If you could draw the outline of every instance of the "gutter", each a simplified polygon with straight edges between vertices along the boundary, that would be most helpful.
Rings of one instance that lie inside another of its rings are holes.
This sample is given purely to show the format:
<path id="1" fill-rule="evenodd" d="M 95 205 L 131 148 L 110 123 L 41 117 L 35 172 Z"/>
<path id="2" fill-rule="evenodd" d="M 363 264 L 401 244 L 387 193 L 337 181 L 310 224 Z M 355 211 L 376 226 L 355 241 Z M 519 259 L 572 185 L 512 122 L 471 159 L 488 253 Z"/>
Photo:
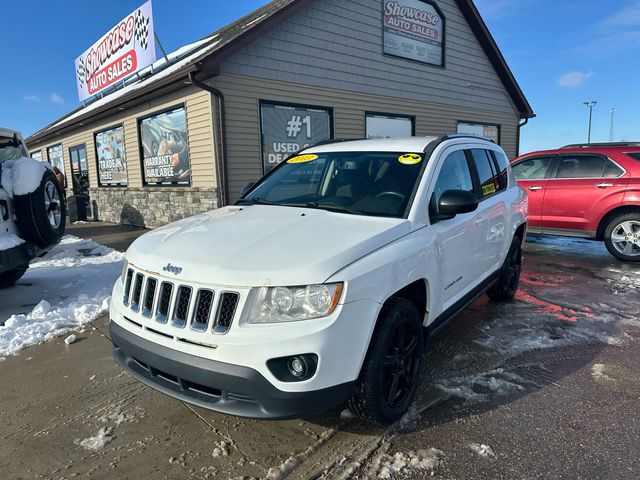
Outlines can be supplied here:
<path id="1" fill-rule="evenodd" d="M 518 123 L 517 134 L 516 153 L 516 157 L 520 156 L 521 129 L 527 125 L 530 119 L 536 117 L 534 113 L 532 117 L 526 117 L 522 119 L 523 121 Z"/>
<path id="2" fill-rule="evenodd" d="M 193 85 L 212 94 L 215 98 L 217 102 L 216 110 L 217 120 L 216 122 L 220 132 L 219 138 L 219 142 L 216 142 L 217 146 L 215 165 L 216 169 L 216 175 L 218 182 L 218 208 L 228 205 L 227 167 L 227 161 L 226 120 L 225 101 L 223 93 L 216 88 L 208 84 L 197 79 L 196 75 L 202 71 L 199 70 L 189 72 L 189 79 Z M 218 138 L 215 134 L 216 126 L 214 123 L 214 138 Z"/>

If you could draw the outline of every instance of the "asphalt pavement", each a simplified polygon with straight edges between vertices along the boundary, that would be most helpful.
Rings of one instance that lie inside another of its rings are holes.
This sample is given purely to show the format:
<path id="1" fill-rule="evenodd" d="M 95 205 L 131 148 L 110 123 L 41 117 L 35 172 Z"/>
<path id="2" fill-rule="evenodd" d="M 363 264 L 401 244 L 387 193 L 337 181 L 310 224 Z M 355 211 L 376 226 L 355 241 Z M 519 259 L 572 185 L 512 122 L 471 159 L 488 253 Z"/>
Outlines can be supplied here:
<path id="1" fill-rule="evenodd" d="M 501 306 L 481 298 L 440 334 L 426 355 L 421 390 L 411 412 L 397 424 L 388 428 L 374 427 L 355 420 L 341 407 L 313 418 L 274 422 L 256 421 L 227 416 L 191 406 L 158 393 L 123 374 L 112 360 L 105 316 L 83 329 L 77 342 L 66 346 L 62 338 L 27 349 L 0 362 L 0 403 L 4 415 L 0 427 L 0 470 L 2 479 L 66 478 L 169 479 L 287 478 L 292 479 L 348 478 L 529 479 L 640 479 L 640 355 L 640 266 L 620 263 L 607 254 L 602 244 L 581 240 L 562 240 L 531 237 L 527 243 L 521 289 L 515 301 Z M 77 225 L 70 233 L 123 247 L 136 236 L 132 231 L 102 230 L 95 225 Z"/>

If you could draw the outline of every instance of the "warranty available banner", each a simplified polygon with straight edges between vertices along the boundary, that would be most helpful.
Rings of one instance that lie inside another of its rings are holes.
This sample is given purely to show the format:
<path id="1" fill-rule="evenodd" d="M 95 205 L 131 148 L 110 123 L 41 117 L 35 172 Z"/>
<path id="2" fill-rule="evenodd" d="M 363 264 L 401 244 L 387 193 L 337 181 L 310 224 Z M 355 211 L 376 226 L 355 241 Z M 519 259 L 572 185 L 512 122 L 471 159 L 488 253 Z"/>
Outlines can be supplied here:
<path id="1" fill-rule="evenodd" d="M 151 0 L 139 7 L 103 36 L 87 50 L 75 60 L 75 65 L 78 95 L 80 102 L 103 91 L 113 85 L 156 61 L 155 41 Z"/>

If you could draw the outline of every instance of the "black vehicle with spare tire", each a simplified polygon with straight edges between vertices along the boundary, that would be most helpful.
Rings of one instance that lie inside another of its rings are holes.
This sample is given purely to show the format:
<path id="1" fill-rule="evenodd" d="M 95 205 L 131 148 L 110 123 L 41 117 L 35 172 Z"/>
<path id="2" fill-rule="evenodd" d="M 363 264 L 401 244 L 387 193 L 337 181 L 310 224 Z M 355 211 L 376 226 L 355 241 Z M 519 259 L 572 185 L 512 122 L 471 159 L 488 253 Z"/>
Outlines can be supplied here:
<path id="1" fill-rule="evenodd" d="M 63 188 L 48 164 L 29 158 L 26 147 L 19 133 L 8 129 L 0 129 L 0 288 L 11 286 L 21 278 L 28 268 L 30 261 L 58 243 L 64 234 L 66 211 Z"/>

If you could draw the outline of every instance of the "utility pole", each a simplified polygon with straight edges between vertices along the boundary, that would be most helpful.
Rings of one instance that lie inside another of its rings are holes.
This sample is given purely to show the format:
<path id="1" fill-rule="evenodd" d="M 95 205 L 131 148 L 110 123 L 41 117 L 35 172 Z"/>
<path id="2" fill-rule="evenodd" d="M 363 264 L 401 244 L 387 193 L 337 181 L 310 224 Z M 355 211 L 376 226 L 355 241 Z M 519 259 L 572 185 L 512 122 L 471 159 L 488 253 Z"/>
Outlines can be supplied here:
<path id="1" fill-rule="evenodd" d="M 582 103 L 587 106 L 589 109 L 589 114 L 588 135 L 588 144 L 592 143 L 591 142 L 591 138 L 592 118 L 592 114 L 593 108 L 597 105 L 597 101 L 590 101 L 586 102 Z"/>
<path id="2" fill-rule="evenodd" d="M 610 111 L 611 116 L 610 121 L 610 126 L 609 141 L 612 142 L 614 141 L 614 117 L 616 110 L 615 108 L 611 108 Z"/>

